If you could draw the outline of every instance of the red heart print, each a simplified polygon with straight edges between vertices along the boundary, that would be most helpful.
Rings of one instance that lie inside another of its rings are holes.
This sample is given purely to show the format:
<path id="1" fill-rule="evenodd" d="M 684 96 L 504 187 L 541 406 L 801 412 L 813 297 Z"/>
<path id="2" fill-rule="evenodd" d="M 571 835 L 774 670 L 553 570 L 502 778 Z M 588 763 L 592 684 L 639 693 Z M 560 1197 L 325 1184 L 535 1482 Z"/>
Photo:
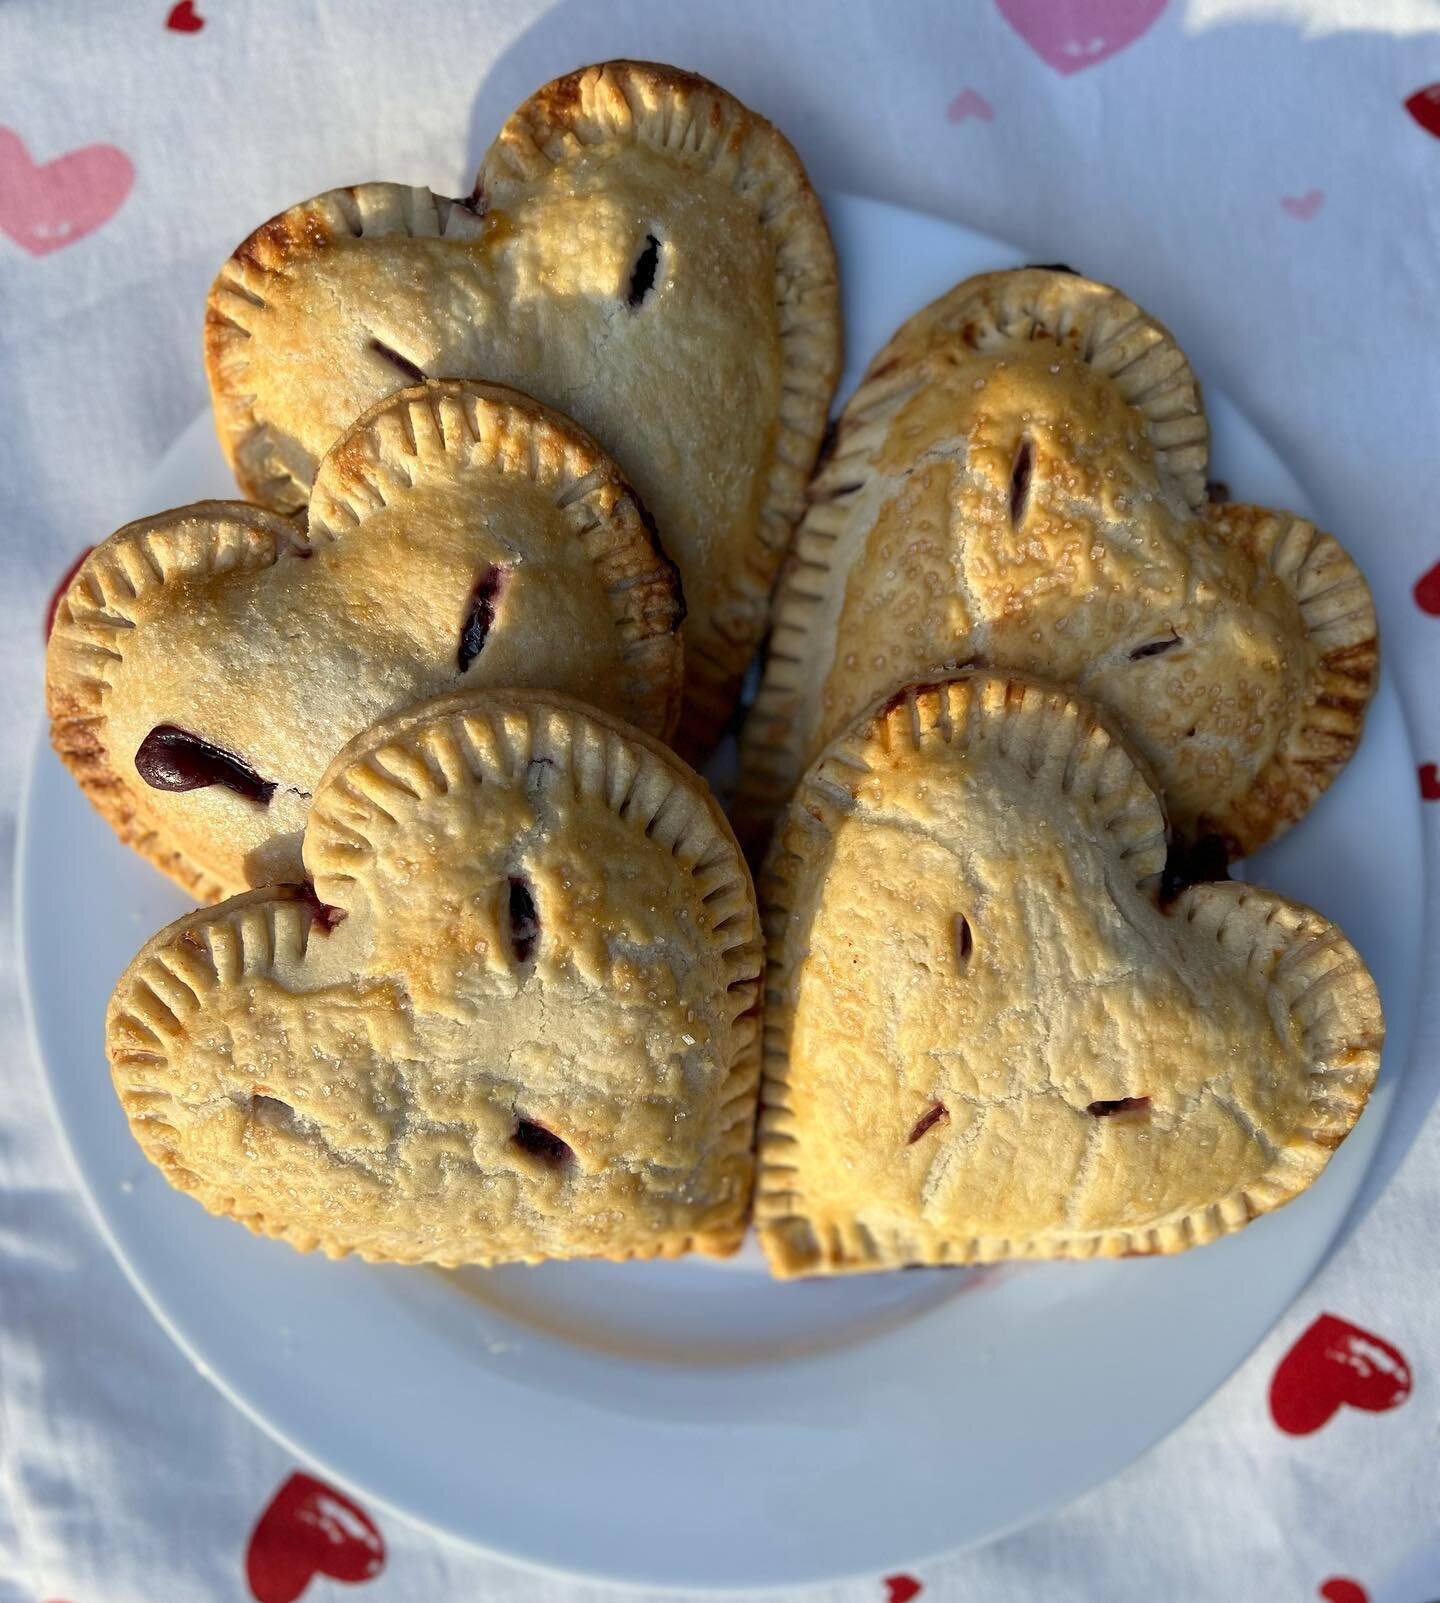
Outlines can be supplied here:
<path id="1" fill-rule="evenodd" d="M 1418 772 L 1422 799 L 1426 801 L 1440 801 L 1440 774 L 1435 763 L 1431 762 L 1420 766 Z"/>
<path id="2" fill-rule="evenodd" d="M 1269 1398 L 1272 1419 L 1281 1430 L 1294 1435 L 1310 1434 L 1325 1425 L 1343 1404 L 1374 1413 L 1392 1409 L 1405 1401 L 1411 1390 L 1411 1369 L 1401 1353 L 1381 1338 L 1331 1314 L 1321 1313 L 1280 1362 L 1272 1380 Z"/>
<path id="3" fill-rule="evenodd" d="M 88 545 L 67 568 L 51 593 L 45 617 L 44 637 L 47 642 L 53 629 L 59 604 L 62 597 L 87 557 L 94 547 Z"/>
<path id="4" fill-rule="evenodd" d="M 1433 616 L 1440 616 L 1440 562 L 1436 562 L 1415 584 L 1413 588 L 1414 599 L 1422 611 Z"/>
<path id="5" fill-rule="evenodd" d="M 133 186 L 134 170 L 127 156 L 111 145 L 95 144 L 65 154 L 45 164 L 34 164 L 17 132 L 0 125 L 0 230 L 29 253 L 38 257 L 74 243 L 102 225 L 118 210 Z"/>
<path id="6" fill-rule="evenodd" d="M 1067 76 L 1093 66 L 1130 45 L 1152 25 L 1165 9 L 1166 0 L 995 0 L 1000 14 L 1048 66 Z"/>
<path id="7" fill-rule="evenodd" d="M 166 27 L 177 32 L 192 33 L 200 31 L 205 25 L 205 19 L 197 13 L 192 0 L 181 0 L 173 6 L 166 19 Z"/>
<path id="8" fill-rule="evenodd" d="M 1318 1591 L 1318 1595 L 1329 1603 L 1369 1603 L 1368 1594 L 1365 1589 L 1352 1579 L 1341 1577 L 1333 1577 L 1323 1582 Z"/>
<path id="9" fill-rule="evenodd" d="M 281 1486 L 260 1517 L 250 1537 L 245 1560 L 248 1585 L 256 1603 L 295 1603 L 316 1574 L 349 1583 L 371 1580 L 384 1568 L 385 1548 L 382 1535 L 366 1513 L 335 1489 L 304 1473 L 296 1472 Z"/>
<path id="10" fill-rule="evenodd" d="M 1440 82 L 1435 82 L 1417 91 L 1405 101 L 1405 108 L 1420 127 L 1433 136 L 1440 138 Z"/>
<path id="11" fill-rule="evenodd" d="M 887 1589 L 887 1603 L 910 1603 L 923 1589 L 922 1584 L 914 1578 L 905 1574 L 896 1574 L 885 1578 L 885 1585 Z"/>

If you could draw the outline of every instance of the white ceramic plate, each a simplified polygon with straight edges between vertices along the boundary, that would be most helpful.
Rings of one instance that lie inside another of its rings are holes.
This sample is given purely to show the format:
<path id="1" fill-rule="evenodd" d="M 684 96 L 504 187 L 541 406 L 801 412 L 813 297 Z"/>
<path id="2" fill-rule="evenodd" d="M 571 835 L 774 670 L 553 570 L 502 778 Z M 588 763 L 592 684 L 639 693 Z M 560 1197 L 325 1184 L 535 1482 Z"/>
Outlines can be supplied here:
<path id="1" fill-rule="evenodd" d="M 555 1570 L 659 1586 L 756 1587 L 885 1570 L 992 1537 L 1096 1485 L 1172 1429 L 1239 1364 L 1321 1260 L 1361 1182 L 1404 1068 L 1422 950 L 1421 849 L 1413 761 L 1393 687 L 1382 684 L 1359 756 L 1301 827 L 1252 865 L 1251 874 L 1337 917 L 1375 969 L 1391 1025 L 1380 1087 L 1355 1132 L 1312 1192 L 1233 1239 L 1174 1259 L 889 1275 L 783 1287 L 769 1281 L 754 1246 L 728 1265 L 566 1265 L 451 1273 L 309 1259 L 205 1214 L 144 1164 L 111 1091 L 101 1043 L 108 991 L 140 942 L 185 908 L 180 893 L 119 846 L 39 739 L 24 815 L 17 880 L 30 1012 L 58 1117 L 105 1232 L 157 1319 L 224 1393 L 307 1462 L 367 1497 L 496 1554 Z M 899 321 L 961 277 L 1018 260 L 1014 251 L 945 222 L 837 196 L 829 204 L 844 276 L 849 362 L 846 388 Z M 1257 433 L 1212 389 L 1215 470 L 1241 497 L 1304 510 L 1304 495 Z M 160 463 L 142 506 L 116 509 L 116 519 L 234 491 L 204 416 Z"/>

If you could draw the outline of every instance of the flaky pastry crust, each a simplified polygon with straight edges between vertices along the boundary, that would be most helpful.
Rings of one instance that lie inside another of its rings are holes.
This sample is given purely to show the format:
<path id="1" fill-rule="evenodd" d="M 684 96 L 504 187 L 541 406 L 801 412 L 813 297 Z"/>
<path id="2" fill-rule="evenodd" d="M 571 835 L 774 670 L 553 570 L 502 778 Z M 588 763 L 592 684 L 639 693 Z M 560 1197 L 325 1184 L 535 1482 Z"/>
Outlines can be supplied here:
<path id="1" fill-rule="evenodd" d="M 504 385 L 452 381 L 413 386 L 378 403 L 344 434 L 321 463 L 308 511 L 287 518 L 241 502 L 200 502 L 127 525 L 91 552 L 60 601 L 48 650 L 47 687 L 53 745 L 119 836 L 201 899 L 300 876 L 300 837 L 310 796 L 334 752 L 371 721 L 425 697 L 469 684 L 511 684 L 571 691 L 659 736 L 669 733 L 679 712 L 682 670 L 680 584 L 635 493 L 602 448 L 569 420 Z M 179 791 L 154 788 L 140 752 L 155 729 L 179 729 L 240 761 L 271 789 L 265 800 L 219 782 Z"/>
<path id="2" fill-rule="evenodd" d="M 1165 899 L 1166 821 L 1151 780 L 1092 705 L 1067 689 L 979 671 L 903 689 L 833 742 L 806 775 L 779 831 L 760 885 L 769 950 L 756 1222 L 775 1273 L 784 1276 L 1021 1258 L 1070 1258 L 1178 1251 L 1234 1231 L 1308 1187 L 1360 1114 L 1377 1072 L 1384 1023 L 1374 983 L 1354 947 L 1322 916 L 1263 889 L 1232 882 L 1194 884 Z"/>
<path id="3" fill-rule="evenodd" d="M 311 886 L 264 888 L 182 918 L 145 945 L 116 986 L 105 1031 L 114 1081 L 137 1141 L 170 1181 L 207 1207 L 302 1249 L 400 1262 L 489 1263 L 583 1256 L 619 1258 L 731 1252 L 744 1230 L 752 1178 L 761 947 L 752 887 L 736 843 L 706 786 L 660 743 L 581 704 L 543 692 L 492 690 L 442 696 L 366 730 L 338 756 L 317 788 L 303 847 Z"/>
<path id="4" fill-rule="evenodd" d="M 411 375 L 484 377 L 514 383 L 572 415 L 610 449 L 653 511 L 665 545 L 681 569 L 689 612 L 686 712 L 677 741 L 688 754 L 705 750 L 720 730 L 767 620 L 769 594 L 815 458 L 839 369 L 839 307 L 834 253 L 822 211 L 795 151 L 775 128 L 707 80 L 661 65 L 614 60 L 549 83 L 513 113 L 484 159 L 471 200 L 455 201 L 423 189 L 376 182 L 322 194 L 271 219 L 241 244 L 215 280 L 206 317 L 206 356 L 220 440 L 247 495 L 281 511 L 304 502 L 318 461 L 351 418 Z"/>
<path id="5" fill-rule="evenodd" d="M 1170 333 L 1115 290 L 1061 271 L 1025 269 L 972 278 L 911 319 L 884 349 L 842 416 L 833 453 L 817 477 L 778 591 L 766 676 L 744 736 L 743 834 L 760 837 L 818 750 L 876 698 L 946 666 L 974 663 L 1074 685 L 1109 710 L 1159 777 L 1173 823 L 1189 838 L 1218 835 L 1231 856 L 1246 855 L 1291 826 L 1326 788 L 1354 751 L 1379 674 L 1376 614 L 1363 576 L 1336 541 L 1296 515 L 1205 501 L 1207 428 L 1198 387 Z"/>

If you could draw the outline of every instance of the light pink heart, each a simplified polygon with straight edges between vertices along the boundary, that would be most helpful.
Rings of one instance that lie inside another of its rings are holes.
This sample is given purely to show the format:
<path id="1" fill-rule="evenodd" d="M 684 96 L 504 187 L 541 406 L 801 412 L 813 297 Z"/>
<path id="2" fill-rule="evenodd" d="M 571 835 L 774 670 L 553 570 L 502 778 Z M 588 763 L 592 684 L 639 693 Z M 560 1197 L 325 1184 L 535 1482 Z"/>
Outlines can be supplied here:
<path id="1" fill-rule="evenodd" d="M 1282 206 L 1287 213 L 1300 220 L 1310 220 L 1318 212 L 1324 200 L 1324 192 L 1319 189 L 1312 189 L 1299 196 L 1282 196 L 1281 201 Z"/>
<path id="2" fill-rule="evenodd" d="M 946 109 L 946 119 L 953 124 L 959 124 L 973 117 L 985 122 L 992 122 L 995 114 L 989 101 L 975 89 L 967 87 L 955 96 Z"/>
<path id="3" fill-rule="evenodd" d="M 1164 11 L 1167 0 L 995 0 L 1001 15 L 1046 64 L 1061 74 L 1070 75 L 1090 67 L 1124 49 L 1145 33 Z"/>
<path id="4" fill-rule="evenodd" d="M 133 186 L 134 170 L 128 156 L 113 146 L 98 144 L 71 151 L 41 165 L 32 161 L 18 133 L 0 125 L 0 231 L 37 258 L 74 243 L 104 224 L 120 208 Z"/>

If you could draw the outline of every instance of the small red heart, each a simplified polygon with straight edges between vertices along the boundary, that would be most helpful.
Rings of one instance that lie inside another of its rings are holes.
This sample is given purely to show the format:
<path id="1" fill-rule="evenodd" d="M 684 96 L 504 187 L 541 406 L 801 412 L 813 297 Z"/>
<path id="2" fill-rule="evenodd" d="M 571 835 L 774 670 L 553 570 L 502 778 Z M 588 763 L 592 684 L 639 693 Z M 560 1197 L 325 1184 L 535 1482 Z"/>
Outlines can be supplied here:
<path id="1" fill-rule="evenodd" d="M 895 1574 L 884 1579 L 887 1590 L 887 1603 L 910 1603 L 923 1589 L 922 1584 L 914 1578 L 905 1574 Z"/>
<path id="2" fill-rule="evenodd" d="M 1365 1589 L 1353 1580 L 1342 1577 L 1332 1577 L 1324 1582 L 1318 1590 L 1319 1596 L 1327 1600 L 1327 1603 L 1369 1603 L 1368 1594 Z"/>
<path id="3" fill-rule="evenodd" d="M 385 1548 L 382 1535 L 366 1513 L 338 1491 L 308 1475 L 296 1472 L 281 1486 L 260 1517 L 250 1537 L 245 1560 L 247 1581 L 255 1603 L 295 1603 L 316 1575 L 351 1583 L 373 1579 L 384 1568 Z"/>
<path id="4" fill-rule="evenodd" d="M 193 0 L 181 0 L 172 7 L 166 19 L 166 27 L 177 32 L 193 33 L 200 31 L 205 25 L 205 20 L 196 12 Z"/>
<path id="5" fill-rule="evenodd" d="M 1420 127 L 1433 136 L 1440 138 L 1440 82 L 1435 82 L 1417 91 L 1404 102 L 1405 108 Z"/>
<path id="6" fill-rule="evenodd" d="M 1440 801 L 1440 772 L 1437 772 L 1437 763 L 1430 762 L 1420 766 L 1418 772 L 1422 799 L 1426 801 Z"/>
<path id="7" fill-rule="evenodd" d="M 89 545 L 75 559 L 65 571 L 50 596 L 45 618 L 44 638 L 47 642 L 53 630 L 58 607 L 63 596 L 85 560 L 94 547 Z"/>
<path id="8" fill-rule="evenodd" d="M 1436 562 L 1414 585 L 1413 594 L 1417 605 L 1426 613 L 1433 616 L 1440 616 L 1440 562 Z"/>
<path id="9" fill-rule="evenodd" d="M 1374 1413 L 1389 1410 L 1403 1403 L 1411 1391 L 1411 1371 L 1403 1355 L 1380 1337 L 1326 1312 L 1317 1318 L 1282 1359 L 1272 1380 L 1268 1402 L 1275 1424 L 1288 1434 L 1305 1435 L 1320 1429 L 1343 1404 Z"/>

